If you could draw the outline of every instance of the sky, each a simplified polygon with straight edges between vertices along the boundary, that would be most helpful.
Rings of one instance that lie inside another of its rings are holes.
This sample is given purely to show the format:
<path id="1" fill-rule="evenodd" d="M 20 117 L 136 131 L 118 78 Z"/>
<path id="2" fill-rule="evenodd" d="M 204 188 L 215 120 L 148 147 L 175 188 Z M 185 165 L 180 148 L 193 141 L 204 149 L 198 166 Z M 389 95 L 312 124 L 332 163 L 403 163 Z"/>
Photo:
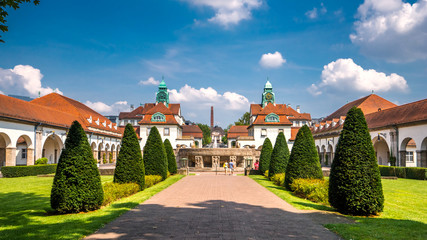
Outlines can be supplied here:
<path id="1" fill-rule="evenodd" d="M 10 31 L 0 34 L 5 43 L 0 43 L 0 93 L 37 97 L 54 91 L 79 101 L 105 115 L 116 115 L 121 111 L 129 111 L 131 103 L 136 107 L 141 104 L 154 102 L 159 83 L 163 77 L 170 91 L 170 103 L 180 103 L 184 118 L 195 122 L 210 124 L 210 106 L 214 106 L 216 124 L 225 128 L 244 114 L 253 103 L 260 104 L 264 85 L 268 79 L 272 84 L 277 103 L 289 104 L 295 109 L 299 104 L 302 112 L 310 113 L 312 118 L 325 117 L 346 103 L 374 93 L 396 104 L 404 104 L 427 98 L 427 0 L 408 1 L 396 0 L 335 1 L 261 0 L 137 0 L 119 1 L 41 0 L 40 5 L 24 4 L 17 10 L 8 9 L 7 23 Z"/>

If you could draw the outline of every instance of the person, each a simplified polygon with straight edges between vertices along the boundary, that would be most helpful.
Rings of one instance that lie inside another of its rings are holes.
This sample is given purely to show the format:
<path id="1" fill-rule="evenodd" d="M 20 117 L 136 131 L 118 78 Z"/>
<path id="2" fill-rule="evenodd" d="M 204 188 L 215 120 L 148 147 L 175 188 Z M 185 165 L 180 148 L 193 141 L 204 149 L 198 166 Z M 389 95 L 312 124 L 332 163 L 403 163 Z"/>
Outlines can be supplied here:
<path id="1" fill-rule="evenodd" d="M 259 160 L 256 160 L 255 164 L 254 162 L 254 169 L 257 170 L 259 169 Z"/>
<path id="2" fill-rule="evenodd" d="M 233 175 L 234 171 L 234 164 L 231 160 L 229 163 L 230 173 L 230 175 Z"/>
<path id="3" fill-rule="evenodd" d="M 225 176 L 227 173 L 228 163 L 226 162 L 225 161 L 223 165 L 225 172 Z"/>

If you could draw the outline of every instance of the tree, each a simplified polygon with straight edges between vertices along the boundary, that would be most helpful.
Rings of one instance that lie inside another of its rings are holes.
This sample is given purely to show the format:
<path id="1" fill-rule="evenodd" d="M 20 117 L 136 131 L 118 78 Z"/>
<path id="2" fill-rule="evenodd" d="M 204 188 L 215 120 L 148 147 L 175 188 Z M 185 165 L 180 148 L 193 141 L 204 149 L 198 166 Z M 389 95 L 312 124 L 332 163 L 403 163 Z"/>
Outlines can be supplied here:
<path id="1" fill-rule="evenodd" d="M 285 186 L 289 189 L 292 182 L 296 179 L 300 178 L 323 179 L 323 175 L 319 160 L 318 154 L 315 145 L 309 126 L 305 125 L 300 128 L 297 134 L 290 156 L 288 164 L 286 169 L 285 180 Z"/>
<path id="2" fill-rule="evenodd" d="M 152 127 L 143 151 L 143 158 L 145 169 L 145 175 L 157 175 L 162 176 L 163 180 L 167 178 L 168 164 L 165 148 L 163 144 L 162 140 L 157 128 L 155 127 L 156 126 Z"/>
<path id="3" fill-rule="evenodd" d="M 122 140 L 120 151 L 116 162 L 116 166 L 114 174 L 114 183 L 136 183 L 140 186 L 140 190 L 144 189 L 145 183 L 145 170 L 138 138 L 134 129 L 131 124 L 127 124 L 125 128 Z"/>
<path id="4" fill-rule="evenodd" d="M 260 156 L 259 165 L 259 169 L 261 173 L 262 174 L 263 174 L 268 170 L 269 170 L 271 158 L 271 156 L 273 149 L 271 142 L 269 139 L 270 138 L 266 138 L 263 143 L 261 152 Z"/>
<path id="5" fill-rule="evenodd" d="M 277 137 L 276 140 L 273 151 L 272 152 L 269 170 L 269 175 L 270 179 L 274 174 L 282 173 L 285 173 L 289 158 L 289 151 L 287 143 L 284 135 L 283 132 L 280 132 Z"/>
<path id="6" fill-rule="evenodd" d="M 377 214 L 383 210 L 384 198 L 382 189 L 381 178 L 373 146 L 365 118 L 361 109 L 354 107 L 348 111 L 340 137 L 336 147 L 336 153 L 331 168 L 329 188 L 329 203 L 340 212 L 346 214 L 367 216 Z"/>
<path id="7" fill-rule="evenodd" d="M 241 118 L 240 117 L 236 123 L 235 121 L 235 125 L 250 125 L 250 114 L 249 112 L 245 112 Z"/>
<path id="8" fill-rule="evenodd" d="M 202 130 L 203 134 L 202 144 L 205 145 L 211 143 L 212 139 L 211 141 L 211 131 L 208 125 L 199 123 L 200 124 L 197 124 L 201 130 Z"/>
<path id="9" fill-rule="evenodd" d="M 172 174 L 173 174 L 177 173 L 177 169 L 176 158 L 171 144 L 169 140 L 167 139 L 165 139 L 164 144 L 165 149 L 168 161 L 168 171 Z"/>
<path id="10" fill-rule="evenodd" d="M 14 9 L 15 10 L 19 8 L 21 4 L 26 2 L 29 3 L 34 3 L 34 5 L 38 5 L 40 1 L 38 0 L 3 0 L 1 1 L 0 2 L 0 29 L 3 33 L 4 32 L 8 31 L 8 26 L 5 25 L 6 21 L 5 17 L 8 16 L 7 10 L 5 9 L 9 7 Z M 0 38 L 0 42 L 5 42 L 1 39 L 1 35 Z"/>
<path id="11" fill-rule="evenodd" d="M 103 201 L 103 189 L 101 183 L 100 175 L 87 138 L 86 134 L 78 121 L 74 121 L 71 126 L 65 142 L 65 147 L 62 151 L 59 160 L 51 191 L 51 207 L 61 213 L 68 213 L 94 210 L 99 208 Z"/>

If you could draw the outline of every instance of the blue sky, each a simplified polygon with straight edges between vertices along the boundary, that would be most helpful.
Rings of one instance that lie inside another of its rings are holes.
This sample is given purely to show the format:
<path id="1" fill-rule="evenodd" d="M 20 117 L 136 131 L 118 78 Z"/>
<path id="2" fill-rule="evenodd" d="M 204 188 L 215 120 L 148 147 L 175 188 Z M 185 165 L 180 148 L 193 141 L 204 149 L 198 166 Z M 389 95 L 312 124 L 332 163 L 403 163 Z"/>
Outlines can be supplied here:
<path id="1" fill-rule="evenodd" d="M 170 92 L 172 102 L 181 102 L 184 118 L 197 122 L 209 123 L 210 105 L 215 107 L 215 122 L 224 127 L 235 121 L 248 110 L 251 103 L 260 103 L 263 87 L 268 77 L 276 94 L 276 102 L 302 106 L 301 110 L 315 117 L 326 116 L 348 102 L 373 92 L 395 103 L 402 104 L 426 98 L 427 54 L 427 0 L 409 1 L 391 0 L 340 1 L 250 0 L 190 0 L 102 1 L 62 1 L 42 0 L 38 6 L 26 4 L 16 11 L 10 10 L 7 18 L 8 32 L 1 34 L 6 43 L 0 44 L 0 91 L 5 94 L 18 94 L 37 97 L 38 93 L 46 94 L 54 90 L 88 105 L 104 114 L 116 114 L 121 110 L 128 110 L 130 105 L 155 101 L 156 84 L 164 77 Z"/>

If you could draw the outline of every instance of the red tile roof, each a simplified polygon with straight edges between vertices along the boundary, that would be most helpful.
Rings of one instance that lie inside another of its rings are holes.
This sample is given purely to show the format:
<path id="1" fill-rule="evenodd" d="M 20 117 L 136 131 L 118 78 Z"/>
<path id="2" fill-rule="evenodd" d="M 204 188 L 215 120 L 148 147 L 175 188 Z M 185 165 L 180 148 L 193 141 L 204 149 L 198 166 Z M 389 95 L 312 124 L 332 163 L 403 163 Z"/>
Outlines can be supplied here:
<path id="1" fill-rule="evenodd" d="M 285 104 L 276 104 L 268 103 L 263 109 L 261 104 L 251 104 L 250 108 L 250 112 L 251 116 L 256 115 L 262 114 L 263 115 L 267 115 L 270 113 L 274 113 L 278 115 L 285 115 L 289 117 L 289 119 L 300 120 L 311 120 L 311 115 L 308 113 L 299 113 L 295 110 L 289 106 Z"/>
<path id="2" fill-rule="evenodd" d="M 301 127 L 291 127 L 291 138 L 289 139 L 290 141 L 294 141 L 298 132 Z"/>
<path id="3" fill-rule="evenodd" d="M 203 133 L 201 129 L 200 129 L 198 125 L 183 125 L 182 128 L 182 136 L 188 136 L 196 138 L 203 138 Z"/>
<path id="4" fill-rule="evenodd" d="M 142 119 L 143 111 L 144 108 L 141 106 L 139 106 L 139 107 L 130 112 L 120 112 L 119 115 L 119 119 Z"/>
<path id="5" fill-rule="evenodd" d="M 247 136 L 249 135 L 248 130 L 248 125 L 240 125 L 238 126 L 231 126 L 227 134 L 227 138 L 232 139 L 236 138 L 240 136 Z"/>
<path id="6" fill-rule="evenodd" d="M 178 115 L 172 112 L 170 108 L 172 107 L 170 103 L 168 109 L 163 103 L 159 103 L 153 106 L 149 105 L 151 107 L 147 107 L 147 103 L 145 106 L 144 110 L 145 114 L 143 119 L 139 122 L 139 124 L 144 125 L 152 124 L 163 125 L 179 125 L 174 115 Z M 165 115 L 166 121 L 164 122 L 152 122 L 151 119 L 153 114 L 157 113 L 158 112 L 159 112 Z M 174 107 L 173 111 L 176 111 L 175 107 Z M 179 108 L 179 103 L 174 106 L 178 105 Z"/>

